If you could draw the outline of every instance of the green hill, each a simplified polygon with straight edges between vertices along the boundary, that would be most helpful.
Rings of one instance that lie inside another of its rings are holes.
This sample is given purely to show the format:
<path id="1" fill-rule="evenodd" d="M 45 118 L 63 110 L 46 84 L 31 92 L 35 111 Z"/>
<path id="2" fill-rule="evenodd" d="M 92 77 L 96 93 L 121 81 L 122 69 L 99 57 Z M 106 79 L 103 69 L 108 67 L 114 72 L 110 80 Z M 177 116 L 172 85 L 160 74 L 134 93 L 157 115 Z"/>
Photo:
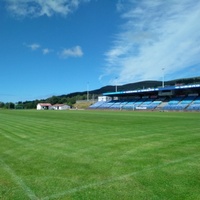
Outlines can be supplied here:
<path id="1" fill-rule="evenodd" d="M 144 81 L 133 83 L 126 84 L 122 85 L 118 85 L 117 88 L 118 91 L 125 91 L 138 89 L 149 88 L 154 88 L 161 87 L 162 85 L 162 81 L 161 81 L 147 80 L 149 81 Z M 186 78 L 173 80 L 167 81 L 165 82 L 165 86 L 172 86 L 178 84 L 184 84 L 182 85 L 191 84 L 200 83 L 200 77 L 193 77 L 191 78 Z M 89 91 L 90 94 L 96 94 L 100 95 L 107 92 L 114 92 L 116 88 L 116 86 L 110 85 L 106 86 L 105 86 L 99 89 Z M 62 95 L 59 97 L 71 97 L 79 95 L 83 95 L 87 93 L 87 91 L 82 91 L 84 92 L 79 92 L 71 93 L 66 95 Z"/>
<path id="2" fill-rule="evenodd" d="M 18 102 L 16 106 L 20 108 L 30 109 L 35 108 L 37 104 L 43 102 L 47 102 L 52 104 L 61 103 L 65 103 L 71 106 L 74 106 L 77 100 L 88 100 L 87 91 L 83 91 L 81 92 L 76 92 L 68 94 L 65 94 L 57 96 L 53 96 L 46 99 L 35 100 L 33 101 Z M 144 81 L 133 83 L 126 84 L 122 85 L 117 85 L 117 86 L 117 91 L 126 91 L 140 89 L 161 87 L 162 85 L 162 81 L 161 81 L 147 80 L 149 81 Z M 167 81 L 165 82 L 165 86 L 181 85 L 200 83 L 200 77 L 193 77 L 191 78 L 186 78 L 173 80 Z M 116 86 L 114 85 L 108 85 L 101 88 L 94 90 L 88 91 L 89 95 L 89 99 L 93 99 L 93 100 L 97 99 L 99 95 L 102 95 L 103 93 L 110 92 L 115 92 L 116 88 Z M 8 105 L 7 108 L 9 108 Z"/>

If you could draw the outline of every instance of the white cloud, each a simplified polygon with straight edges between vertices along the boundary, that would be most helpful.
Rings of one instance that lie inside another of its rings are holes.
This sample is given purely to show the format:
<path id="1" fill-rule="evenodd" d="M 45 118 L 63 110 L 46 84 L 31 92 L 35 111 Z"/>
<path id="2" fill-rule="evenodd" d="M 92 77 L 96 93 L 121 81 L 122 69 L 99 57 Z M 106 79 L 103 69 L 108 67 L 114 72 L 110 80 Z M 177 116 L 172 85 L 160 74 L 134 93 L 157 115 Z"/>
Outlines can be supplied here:
<path id="1" fill-rule="evenodd" d="M 42 49 L 43 54 L 45 55 L 50 53 L 54 50 L 47 48 L 43 48 L 45 49 Z"/>
<path id="2" fill-rule="evenodd" d="M 63 49 L 62 52 L 59 53 L 59 54 L 61 58 L 76 57 L 82 57 L 83 56 L 83 52 L 80 46 L 76 46 L 74 47 L 73 47 L 69 49 Z"/>
<path id="3" fill-rule="evenodd" d="M 37 17 L 45 15 L 49 17 L 55 14 L 59 14 L 65 16 L 77 9 L 80 3 L 89 2 L 90 0 L 43 0 L 6 0 L 7 5 L 7 9 L 13 14 L 17 16 L 21 16 L 24 17 L 28 16 L 33 17 Z"/>
<path id="4" fill-rule="evenodd" d="M 173 78 L 178 78 L 182 75 L 179 72 L 189 69 L 190 67 L 200 65 L 200 25 L 199 21 L 200 17 L 200 2 L 188 0 L 182 0 L 181 2 L 178 0 L 165 1 L 161 0 L 144 0 L 136 1 L 130 0 L 129 3 L 124 4 L 120 3 L 121 17 L 125 22 L 122 26 L 121 32 L 117 33 L 116 40 L 112 42 L 114 44 L 106 53 L 106 58 L 107 66 L 105 70 L 106 75 L 112 75 L 113 79 L 111 83 L 115 82 L 114 76 L 118 76 L 118 83 L 124 83 L 150 79 L 162 80 L 162 69 L 164 66 L 166 75 L 168 79 Z"/>
<path id="5" fill-rule="evenodd" d="M 58 52 L 58 55 L 59 57 L 64 59 L 70 57 L 81 57 L 83 56 L 83 52 L 81 47 L 77 45 L 78 46 L 75 46 L 71 48 L 65 48 L 60 52 Z M 43 47 L 39 44 L 37 43 L 29 44 L 25 44 L 24 42 L 24 46 L 25 46 L 32 50 L 33 51 L 35 51 L 39 49 L 42 51 L 43 55 L 46 55 L 52 52 L 54 52 L 54 50 L 49 48 L 41 48 Z"/>
<path id="6" fill-rule="evenodd" d="M 40 48 L 41 47 L 40 44 L 34 43 L 33 44 L 27 45 L 25 43 L 25 47 L 26 46 L 32 50 L 34 51 Z"/>

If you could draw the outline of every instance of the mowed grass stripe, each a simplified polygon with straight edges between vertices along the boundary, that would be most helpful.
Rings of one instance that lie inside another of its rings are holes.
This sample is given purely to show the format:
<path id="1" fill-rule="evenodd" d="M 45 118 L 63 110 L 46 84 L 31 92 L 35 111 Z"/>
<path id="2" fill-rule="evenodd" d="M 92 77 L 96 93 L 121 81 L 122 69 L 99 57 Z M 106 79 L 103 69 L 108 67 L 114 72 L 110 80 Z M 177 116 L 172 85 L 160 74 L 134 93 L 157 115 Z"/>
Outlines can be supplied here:
<path id="1" fill-rule="evenodd" d="M 160 165 L 143 169 L 144 170 L 136 171 L 135 171 L 131 173 L 122 175 L 117 177 L 113 177 L 109 179 L 102 181 L 94 183 L 91 183 L 87 185 L 84 185 L 80 187 L 69 189 L 71 190 L 64 191 L 60 193 L 54 194 L 50 196 L 42 198 L 42 200 L 55 199 L 59 198 L 68 194 L 76 193 L 76 192 L 90 188 L 97 187 L 102 186 L 100 185 L 105 185 L 114 182 L 119 181 L 123 181 L 123 180 L 128 178 L 132 176 L 137 176 L 141 174 L 142 173 L 155 170 L 162 168 L 164 168 L 174 164 L 178 164 L 179 163 L 191 161 L 195 159 L 200 159 L 200 154 L 195 154 L 197 155 L 192 155 L 183 159 L 179 159 Z"/>
<path id="2" fill-rule="evenodd" d="M 12 170 L 10 166 L 9 166 L 1 159 L 0 161 L 0 165 L 11 177 L 23 190 L 25 194 L 30 198 L 28 199 L 34 200 L 38 200 L 38 197 L 36 197 L 35 193 L 28 187 L 20 177 L 16 175 L 16 173 Z"/>
<path id="3" fill-rule="evenodd" d="M 65 111 L 64 112 L 48 111 L 39 112 L 37 111 L 4 111 L 0 113 L 0 136 L 3 140 L 0 141 L 0 147 L 1 157 L 7 165 L 12 167 L 16 174 L 35 194 L 39 198 L 56 198 L 60 195 L 59 199 L 105 199 L 106 195 L 110 199 L 143 199 L 146 197 L 153 197 L 151 199 L 162 197 L 178 199 L 178 196 L 184 197 L 184 194 L 180 195 L 181 188 L 186 188 L 189 194 L 199 195 L 196 191 L 192 191 L 190 187 L 185 184 L 187 179 L 180 180 L 179 173 L 184 177 L 192 171 L 197 173 L 190 178 L 195 184 L 191 184 L 195 188 L 200 185 L 197 178 L 199 166 L 199 161 L 197 153 L 200 150 L 199 145 L 200 138 L 198 133 L 199 129 L 198 123 L 200 118 L 198 113 L 162 113 L 117 112 Z M 172 185 L 178 184 L 177 192 L 171 193 L 172 187 L 168 186 L 169 195 L 164 189 L 168 177 L 170 177 Z M 191 158 L 191 166 L 186 162 L 180 162 L 195 155 L 196 160 Z M 7 135 L 16 139 L 16 134 L 18 138 L 18 143 L 6 138 Z M 4 199 L 11 199 L 10 197 L 2 194 Z M 168 175 L 173 173 L 174 171 L 178 172 L 174 176 Z M 164 172 L 162 166 L 166 166 Z M 119 179 L 125 175 L 128 177 Z M 171 163 L 169 166 L 165 163 Z M 133 174 L 138 172 L 137 176 Z M 27 137 L 19 137 L 24 135 Z M 152 177 L 152 173 L 156 175 Z"/>
<path id="4" fill-rule="evenodd" d="M 52 127 L 52 123 L 45 119 L 39 120 L 34 118 L 35 123 L 30 124 L 30 122 L 33 122 L 33 119 L 29 117 L 30 118 L 25 118 L 23 117 L 22 119 L 18 118 L 15 118 L 16 122 L 16 124 L 14 120 L 8 120 L 10 121 L 4 120 L 2 123 L 6 129 L 4 127 L 4 132 L 8 133 L 7 134 L 6 136 L 8 137 L 9 133 L 14 135 L 13 137 L 17 142 L 21 142 L 21 139 L 26 139 L 27 144 L 29 141 L 30 143 L 34 142 L 34 141 L 39 143 L 39 144 L 44 142 L 44 140 L 47 141 L 49 136 L 51 140 L 51 133 L 54 129 L 56 133 L 59 132 L 58 125 L 57 123 L 55 129 L 53 125 Z M 12 131 L 10 133 L 9 131 L 12 127 Z M 51 129 L 50 131 L 48 130 Z"/>

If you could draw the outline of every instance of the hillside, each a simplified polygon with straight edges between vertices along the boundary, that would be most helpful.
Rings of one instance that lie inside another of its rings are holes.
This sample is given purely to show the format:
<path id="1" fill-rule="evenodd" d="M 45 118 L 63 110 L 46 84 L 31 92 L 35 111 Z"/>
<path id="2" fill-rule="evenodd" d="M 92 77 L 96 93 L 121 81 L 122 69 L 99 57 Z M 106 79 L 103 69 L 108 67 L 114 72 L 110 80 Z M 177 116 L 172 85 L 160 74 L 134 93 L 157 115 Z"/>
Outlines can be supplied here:
<path id="1" fill-rule="evenodd" d="M 87 100 L 87 91 L 82 91 L 84 92 L 76 92 L 68 94 L 64 94 L 59 96 L 53 96 L 46 99 L 35 100 L 31 101 L 19 102 L 16 104 L 10 102 L 5 104 L 0 102 L 0 108 L 16 108 L 23 109 L 21 108 L 28 109 L 35 109 L 37 104 L 39 103 L 46 102 L 53 104 L 60 103 L 60 104 L 65 103 L 69 105 L 74 107 L 77 100 Z M 153 88 L 161 87 L 163 82 L 159 81 L 147 80 L 149 81 L 144 81 L 122 85 L 118 85 L 117 87 L 117 91 L 126 91 L 138 89 Z M 96 100 L 100 94 L 101 95 L 107 92 L 115 92 L 116 88 L 116 86 L 109 85 L 98 89 L 89 91 L 89 99 Z M 170 86 L 178 84 L 183 84 L 181 85 L 200 83 L 200 77 L 191 77 L 193 78 L 188 78 L 172 80 L 168 81 L 165 82 L 165 86 Z"/>
<path id="2" fill-rule="evenodd" d="M 125 91 L 138 89 L 149 88 L 154 88 L 161 87 L 162 85 L 162 81 L 154 81 L 148 80 L 150 81 L 144 81 L 122 85 L 117 86 L 117 91 Z M 193 78 L 188 78 L 172 80 L 168 81 L 165 82 L 165 86 L 172 86 L 178 84 L 184 84 L 182 85 L 189 84 L 200 83 L 200 77 L 191 77 Z M 99 89 L 89 91 L 90 94 L 96 94 L 100 95 L 107 92 L 115 92 L 116 86 L 108 85 L 109 86 L 105 86 Z M 87 93 L 87 91 L 82 91 L 84 92 L 76 92 L 65 95 L 58 96 L 61 97 L 71 97 L 79 95 L 82 95 Z"/>

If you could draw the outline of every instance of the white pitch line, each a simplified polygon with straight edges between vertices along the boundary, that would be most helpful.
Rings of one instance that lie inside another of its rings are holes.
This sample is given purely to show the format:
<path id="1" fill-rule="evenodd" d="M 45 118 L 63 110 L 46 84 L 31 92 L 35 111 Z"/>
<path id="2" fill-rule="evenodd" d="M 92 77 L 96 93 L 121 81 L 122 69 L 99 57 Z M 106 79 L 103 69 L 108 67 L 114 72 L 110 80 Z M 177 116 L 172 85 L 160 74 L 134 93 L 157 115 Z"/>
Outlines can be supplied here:
<path id="1" fill-rule="evenodd" d="M 55 194 L 42 198 L 41 199 L 41 200 L 45 200 L 56 199 L 64 196 L 70 194 L 86 189 L 92 187 L 94 187 L 102 185 L 113 182 L 122 180 L 131 176 L 145 172 L 153 170 L 160 168 L 162 168 L 172 164 L 178 163 L 195 158 L 200 156 L 198 153 L 197 155 L 195 155 L 176 160 L 163 164 L 153 167 L 152 167 L 137 171 L 127 174 L 117 177 L 115 177 L 102 181 L 85 185 L 78 187 L 67 190 L 59 193 Z"/>
<path id="2" fill-rule="evenodd" d="M 37 200 L 39 199 L 35 194 L 24 182 L 19 176 L 17 176 L 15 172 L 1 159 L 0 160 L 0 164 L 7 173 L 10 174 L 10 175 L 15 182 L 21 187 L 28 197 L 32 200 Z"/>

